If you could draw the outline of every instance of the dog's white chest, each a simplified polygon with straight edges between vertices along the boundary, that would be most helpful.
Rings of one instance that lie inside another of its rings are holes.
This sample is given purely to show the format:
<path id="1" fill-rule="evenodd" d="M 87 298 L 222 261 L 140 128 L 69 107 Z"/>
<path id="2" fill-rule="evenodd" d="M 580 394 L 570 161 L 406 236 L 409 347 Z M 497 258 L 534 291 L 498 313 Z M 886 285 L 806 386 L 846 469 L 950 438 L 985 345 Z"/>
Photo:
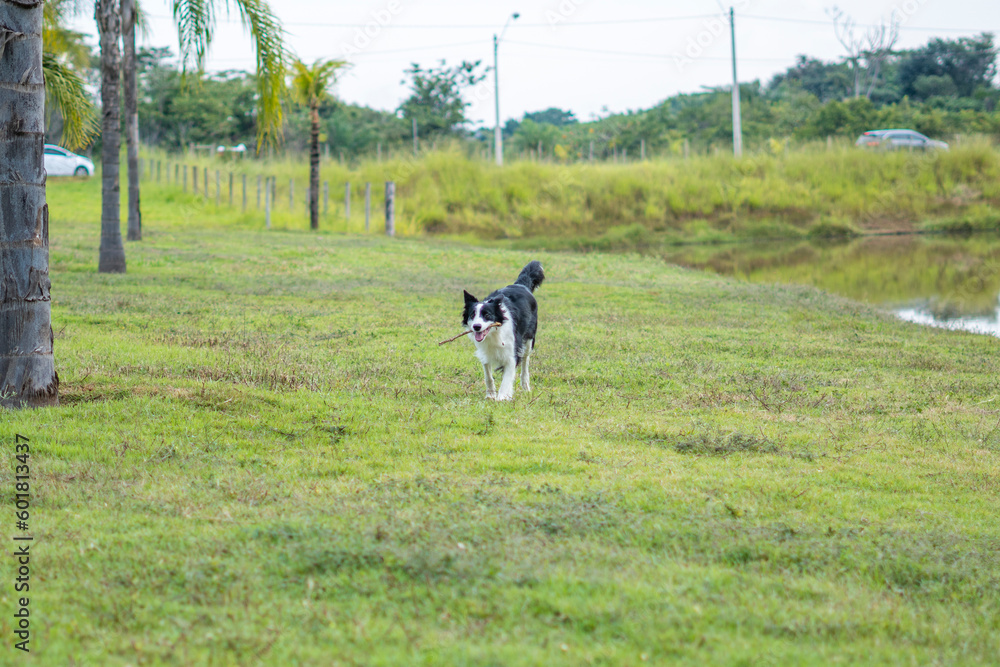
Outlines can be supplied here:
<path id="1" fill-rule="evenodd" d="M 482 342 L 476 342 L 470 333 L 469 337 L 476 346 L 475 356 L 484 364 L 489 364 L 495 367 L 501 367 L 513 362 L 515 358 L 515 343 L 514 328 L 508 319 L 503 325 L 492 330 Z"/>

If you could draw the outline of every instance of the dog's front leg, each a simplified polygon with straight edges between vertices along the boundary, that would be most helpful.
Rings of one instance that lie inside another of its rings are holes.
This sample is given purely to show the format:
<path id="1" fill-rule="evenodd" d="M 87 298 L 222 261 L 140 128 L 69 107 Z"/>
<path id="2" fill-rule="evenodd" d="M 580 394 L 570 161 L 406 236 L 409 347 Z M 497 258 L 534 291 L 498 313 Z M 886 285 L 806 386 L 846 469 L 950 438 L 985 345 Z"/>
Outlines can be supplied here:
<path id="1" fill-rule="evenodd" d="M 509 400 L 513 398 L 513 392 L 516 370 L 513 359 L 509 359 L 503 368 L 503 374 L 499 390 L 499 392 L 496 397 L 497 401 L 505 400 Z"/>
<path id="2" fill-rule="evenodd" d="M 487 398 L 496 398 L 496 388 L 494 382 L 493 374 L 491 365 L 487 363 L 484 367 L 485 380 L 487 389 Z"/>

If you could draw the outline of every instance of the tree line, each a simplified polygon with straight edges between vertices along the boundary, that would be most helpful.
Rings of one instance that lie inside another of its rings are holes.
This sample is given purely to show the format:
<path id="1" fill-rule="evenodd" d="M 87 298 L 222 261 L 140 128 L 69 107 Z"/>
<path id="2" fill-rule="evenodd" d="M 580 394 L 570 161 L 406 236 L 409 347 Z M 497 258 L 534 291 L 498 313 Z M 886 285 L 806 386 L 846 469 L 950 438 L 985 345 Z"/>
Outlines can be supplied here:
<path id="1" fill-rule="evenodd" d="M 904 126 L 937 137 L 960 133 L 1000 135 L 996 58 L 997 50 L 992 35 L 933 40 L 916 49 L 889 51 L 866 68 L 850 55 L 838 62 L 826 62 L 805 56 L 766 83 L 758 81 L 740 84 L 744 138 L 749 145 L 763 145 L 771 139 L 821 140 L 827 137 L 852 138 L 869 129 Z M 730 89 L 720 88 L 699 93 L 675 95 L 648 109 L 615 114 L 581 123 L 572 112 L 554 107 L 507 120 L 502 130 L 514 153 L 540 150 L 553 159 L 604 158 L 623 153 L 638 156 L 643 146 L 650 155 L 727 146 L 731 140 Z M 419 144 L 454 138 L 485 151 L 492 149 L 489 128 L 476 128 L 467 117 L 469 90 L 481 82 L 486 72 L 479 62 L 450 66 L 443 61 L 427 68 L 415 63 L 402 73 L 410 94 L 395 111 L 378 110 L 325 97 L 317 108 L 320 144 L 334 156 L 374 155 L 380 148 L 408 147 L 415 129 Z M 169 150 L 184 150 L 191 144 L 252 144 L 259 131 L 255 99 L 258 88 L 255 74 L 237 71 L 197 75 L 172 64 L 172 55 L 167 49 L 146 49 L 138 55 L 140 133 L 142 141 Z M 283 149 L 293 152 L 308 152 L 313 120 L 307 107 L 284 100 L 280 138 Z"/>
<path id="2" fill-rule="evenodd" d="M 795 64 L 766 83 L 758 81 L 740 84 L 743 139 L 751 146 L 761 146 L 773 139 L 822 140 L 831 137 L 851 140 L 868 130 L 886 128 L 909 128 L 937 137 L 961 133 L 1000 136 L 999 89 L 997 85 L 997 48 L 992 34 L 954 39 L 933 39 L 921 48 L 890 52 L 878 64 L 878 72 L 867 71 L 847 58 L 839 62 L 826 62 L 800 55 Z M 504 131 L 518 146 L 539 147 L 553 157 L 586 158 L 594 145 L 599 157 L 624 153 L 637 156 L 643 144 L 649 152 L 680 153 L 685 145 L 696 151 L 731 146 L 731 88 L 725 87 L 699 93 L 675 95 L 647 110 L 616 114 L 585 123 L 576 122 L 572 115 L 557 109 L 526 115 L 522 122 L 508 122 Z"/>

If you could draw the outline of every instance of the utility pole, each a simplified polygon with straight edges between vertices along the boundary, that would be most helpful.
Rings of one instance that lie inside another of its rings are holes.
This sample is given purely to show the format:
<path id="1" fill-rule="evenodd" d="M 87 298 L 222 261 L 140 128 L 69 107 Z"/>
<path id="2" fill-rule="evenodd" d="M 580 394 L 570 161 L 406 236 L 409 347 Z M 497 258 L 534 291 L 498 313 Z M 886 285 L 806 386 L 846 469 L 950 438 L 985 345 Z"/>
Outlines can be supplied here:
<path id="1" fill-rule="evenodd" d="M 497 166 L 503 166 L 503 143 L 500 122 L 499 84 L 498 65 L 498 47 L 505 31 L 511 20 L 515 20 L 519 17 L 519 13 L 514 12 L 508 19 L 499 35 L 494 34 L 493 38 L 494 54 L 494 67 L 495 93 L 494 97 L 495 103 L 495 160 Z"/>
<path id="2" fill-rule="evenodd" d="M 739 157 L 742 155 L 742 136 L 740 106 L 740 96 L 737 76 L 736 59 L 735 32 L 735 21 L 733 8 L 731 7 L 730 12 L 732 55 L 733 83 L 732 98 L 733 142 L 734 156 Z"/>
<path id="3" fill-rule="evenodd" d="M 494 68 L 495 90 L 494 101 L 495 99 L 495 151 L 494 149 L 496 165 L 501 167 L 503 163 L 503 150 L 502 135 L 500 123 L 499 96 L 498 54 L 498 47 L 499 41 L 498 37 L 495 33 L 493 37 L 494 55 Z"/>

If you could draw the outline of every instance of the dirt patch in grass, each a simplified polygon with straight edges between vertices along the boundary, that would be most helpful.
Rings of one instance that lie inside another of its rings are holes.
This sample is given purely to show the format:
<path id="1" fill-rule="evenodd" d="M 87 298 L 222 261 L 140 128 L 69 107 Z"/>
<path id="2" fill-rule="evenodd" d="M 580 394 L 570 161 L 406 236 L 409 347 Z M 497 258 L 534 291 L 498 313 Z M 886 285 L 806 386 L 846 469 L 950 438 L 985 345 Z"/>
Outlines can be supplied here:
<path id="1" fill-rule="evenodd" d="M 760 436 L 738 432 L 726 434 L 702 434 L 675 442 L 673 446 L 677 452 L 687 454 L 695 454 L 715 456 L 726 456 L 737 453 L 756 454 L 779 454 L 782 450 L 778 445 Z"/>
<path id="2" fill-rule="evenodd" d="M 606 439 L 620 439 L 644 442 L 657 447 L 671 449 L 682 454 L 724 457 L 739 454 L 792 455 L 782 445 L 760 434 L 747 433 L 742 431 L 723 432 L 709 428 L 702 432 L 671 434 L 630 427 L 619 433 L 601 432 Z"/>

